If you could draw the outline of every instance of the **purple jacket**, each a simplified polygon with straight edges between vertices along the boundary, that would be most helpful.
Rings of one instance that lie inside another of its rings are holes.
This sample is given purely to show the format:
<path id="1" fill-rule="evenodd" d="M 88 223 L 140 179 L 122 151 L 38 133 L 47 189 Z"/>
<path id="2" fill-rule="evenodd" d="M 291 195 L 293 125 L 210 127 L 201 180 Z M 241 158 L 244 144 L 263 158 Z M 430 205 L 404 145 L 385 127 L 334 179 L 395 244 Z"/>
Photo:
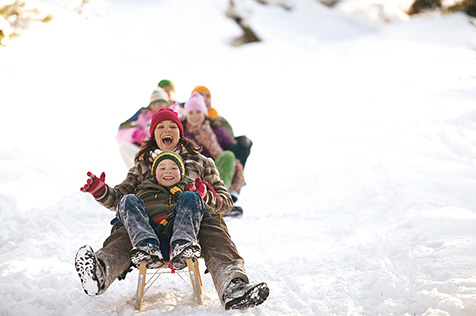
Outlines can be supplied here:
<path id="1" fill-rule="evenodd" d="M 224 151 L 226 150 L 230 150 L 231 148 L 235 143 L 235 141 L 231 139 L 224 128 L 225 127 L 221 127 L 217 128 L 212 128 L 217 138 L 217 140 L 219 144 Z M 208 157 L 213 158 L 207 148 L 197 141 L 194 135 L 185 128 L 184 129 L 184 137 L 194 141 L 197 145 L 202 146 L 203 146 L 203 151 L 201 152 L 204 156 Z"/>

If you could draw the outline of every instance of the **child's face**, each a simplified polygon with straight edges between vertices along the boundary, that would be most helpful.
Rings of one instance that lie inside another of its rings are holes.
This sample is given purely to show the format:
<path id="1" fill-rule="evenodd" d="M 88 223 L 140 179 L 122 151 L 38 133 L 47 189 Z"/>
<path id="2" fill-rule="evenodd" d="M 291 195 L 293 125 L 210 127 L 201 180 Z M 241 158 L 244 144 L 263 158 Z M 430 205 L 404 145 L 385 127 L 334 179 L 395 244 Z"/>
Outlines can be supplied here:
<path id="1" fill-rule="evenodd" d="M 204 97 L 205 101 L 208 111 L 211 109 L 211 95 L 206 91 L 200 91 L 199 93 Z"/>
<path id="2" fill-rule="evenodd" d="M 192 126 L 200 126 L 202 125 L 206 118 L 205 114 L 203 112 L 196 110 L 191 110 L 186 116 L 187 123 L 188 123 Z"/>
<path id="3" fill-rule="evenodd" d="M 159 102 L 155 102 L 149 105 L 149 107 L 152 112 L 153 113 L 157 112 L 159 109 L 168 107 L 169 103 L 164 101 L 157 101 Z"/>
<path id="4" fill-rule="evenodd" d="M 166 186 L 170 186 L 174 185 L 179 182 L 181 177 L 179 168 L 176 163 L 169 159 L 163 159 L 158 165 L 156 169 L 156 178 L 159 184 Z"/>
<path id="5" fill-rule="evenodd" d="M 171 86 L 164 86 L 163 88 L 167 93 L 169 97 L 169 101 L 171 101 L 168 103 L 172 104 L 175 100 L 175 91 L 173 87 Z"/>

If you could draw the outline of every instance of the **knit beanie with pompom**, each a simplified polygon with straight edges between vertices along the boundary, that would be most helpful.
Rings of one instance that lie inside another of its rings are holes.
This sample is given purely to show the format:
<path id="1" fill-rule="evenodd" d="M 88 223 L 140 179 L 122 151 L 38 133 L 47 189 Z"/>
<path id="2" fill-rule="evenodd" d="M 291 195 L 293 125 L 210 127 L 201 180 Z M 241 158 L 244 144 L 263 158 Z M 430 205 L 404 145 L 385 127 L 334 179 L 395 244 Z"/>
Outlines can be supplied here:
<path id="1" fill-rule="evenodd" d="M 153 104 L 153 103 L 161 101 L 169 103 L 169 98 L 167 93 L 164 89 L 157 87 L 159 88 L 154 89 L 150 97 L 150 101 L 149 105 Z"/>
<path id="2" fill-rule="evenodd" d="M 210 91 L 207 87 L 203 86 L 196 86 L 192 92 L 192 94 L 195 92 L 200 92 L 205 91 L 209 93 L 211 98 L 211 94 Z"/>

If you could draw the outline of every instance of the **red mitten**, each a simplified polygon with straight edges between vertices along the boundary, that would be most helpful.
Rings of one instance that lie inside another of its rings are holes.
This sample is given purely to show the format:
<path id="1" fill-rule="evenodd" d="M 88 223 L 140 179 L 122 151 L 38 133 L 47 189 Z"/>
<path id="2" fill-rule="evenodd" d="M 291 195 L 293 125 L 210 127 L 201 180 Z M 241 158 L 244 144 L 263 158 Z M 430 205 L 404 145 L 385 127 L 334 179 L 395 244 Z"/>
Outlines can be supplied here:
<path id="1" fill-rule="evenodd" d="M 205 184 L 206 182 L 207 181 L 203 181 L 198 178 L 196 178 L 195 182 L 195 186 L 198 192 L 202 199 L 205 199 L 206 197 L 207 192 L 207 188 Z"/>
<path id="2" fill-rule="evenodd" d="M 207 183 L 206 181 L 202 181 L 201 179 L 197 177 L 194 183 L 189 183 L 188 187 L 191 192 L 195 192 L 199 193 L 200 197 L 203 199 L 205 199 L 206 198 L 207 190 L 205 183 Z"/>
<path id="3" fill-rule="evenodd" d="M 87 180 L 86 184 L 82 187 L 79 189 L 83 192 L 88 192 L 92 194 L 93 196 L 97 196 L 103 193 L 105 189 L 105 174 L 103 171 L 102 173 L 99 179 L 93 173 L 89 172 L 88 171 L 87 176 L 91 178 Z"/>

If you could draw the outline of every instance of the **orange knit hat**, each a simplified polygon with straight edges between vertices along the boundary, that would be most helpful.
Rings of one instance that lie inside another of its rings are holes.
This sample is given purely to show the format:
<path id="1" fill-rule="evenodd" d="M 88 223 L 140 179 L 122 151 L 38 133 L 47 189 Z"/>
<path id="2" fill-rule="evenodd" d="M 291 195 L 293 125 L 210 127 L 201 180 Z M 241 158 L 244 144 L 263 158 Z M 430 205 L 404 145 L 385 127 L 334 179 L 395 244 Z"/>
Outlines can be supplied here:
<path id="1" fill-rule="evenodd" d="M 208 88 L 204 86 L 196 86 L 192 92 L 191 94 L 193 94 L 195 92 L 200 92 L 205 91 L 209 93 L 211 97 L 211 94 Z"/>
<path id="2" fill-rule="evenodd" d="M 205 91 L 209 93 L 211 99 L 211 94 L 208 88 L 204 86 L 196 86 L 192 92 L 192 94 L 195 92 L 201 93 L 199 92 Z M 218 115 L 217 111 L 212 107 L 209 111 L 208 113 L 208 117 L 212 119 L 216 118 Z"/>

